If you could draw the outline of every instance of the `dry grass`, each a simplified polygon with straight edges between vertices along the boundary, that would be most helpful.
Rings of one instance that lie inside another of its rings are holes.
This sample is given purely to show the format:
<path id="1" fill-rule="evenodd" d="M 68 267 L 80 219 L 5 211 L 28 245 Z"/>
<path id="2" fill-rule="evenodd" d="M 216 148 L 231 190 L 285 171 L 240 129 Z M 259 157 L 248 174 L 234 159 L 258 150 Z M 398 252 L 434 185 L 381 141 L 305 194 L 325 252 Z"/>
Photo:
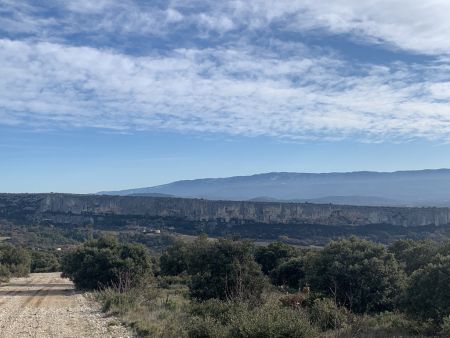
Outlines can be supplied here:
<path id="1" fill-rule="evenodd" d="M 186 307 L 190 303 L 186 296 L 187 292 L 186 286 L 180 285 L 174 285 L 163 288 L 159 287 L 155 282 L 144 287 L 137 289 L 133 289 L 120 293 L 113 288 L 106 289 L 97 293 L 97 297 L 103 304 L 103 310 L 108 313 L 118 316 L 124 323 L 133 328 L 138 335 L 144 337 L 159 337 L 163 338 L 176 337 L 186 337 L 186 333 L 183 324 L 186 320 Z"/>

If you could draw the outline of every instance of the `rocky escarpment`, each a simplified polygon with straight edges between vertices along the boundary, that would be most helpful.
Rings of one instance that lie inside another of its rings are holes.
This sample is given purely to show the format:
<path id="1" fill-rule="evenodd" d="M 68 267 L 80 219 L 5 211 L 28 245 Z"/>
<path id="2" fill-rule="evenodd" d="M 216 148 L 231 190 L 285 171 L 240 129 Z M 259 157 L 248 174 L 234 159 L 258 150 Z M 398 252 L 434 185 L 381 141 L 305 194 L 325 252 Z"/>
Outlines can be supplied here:
<path id="1" fill-rule="evenodd" d="M 384 224 L 407 227 L 448 225 L 450 218 L 450 210 L 446 208 L 369 207 L 332 205 L 328 204 L 254 202 L 214 201 L 198 199 L 128 196 L 113 196 L 58 194 L 0 194 L 0 218 L 18 217 L 38 220 L 47 219 L 63 223 L 94 222 L 94 216 L 135 216 L 144 217 L 174 218 L 189 221 L 199 221 L 206 222 L 211 221 L 220 222 L 276 224 L 311 224 L 349 226 Z"/>

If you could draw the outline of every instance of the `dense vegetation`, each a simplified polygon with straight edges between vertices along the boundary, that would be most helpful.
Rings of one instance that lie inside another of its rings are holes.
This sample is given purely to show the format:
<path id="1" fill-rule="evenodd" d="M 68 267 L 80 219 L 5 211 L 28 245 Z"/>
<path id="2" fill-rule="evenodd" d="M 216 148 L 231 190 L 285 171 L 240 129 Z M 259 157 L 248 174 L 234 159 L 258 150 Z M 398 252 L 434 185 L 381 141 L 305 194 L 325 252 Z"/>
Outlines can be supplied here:
<path id="1" fill-rule="evenodd" d="M 95 289 L 100 287 L 113 286 L 120 284 L 123 282 L 131 283 L 127 286 L 135 286 L 148 276 L 151 276 L 152 269 L 151 257 L 145 247 L 139 244 L 120 244 L 115 237 L 110 236 L 108 237 L 103 237 L 97 240 L 91 240 L 64 256 L 62 262 L 62 270 L 63 274 L 71 279 L 77 288 L 82 289 Z"/>
<path id="2" fill-rule="evenodd" d="M 59 264 L 60 255 L 58 252 L 49 250 L 50 251 L 39 251 L 26 249 L 20 246 L 4 245 L 0 247 L 0 281 L 4 282 L 7 281 L 12 277 L 25 277 L 31 272 L 54 272 L 60 270 L 60 262 Z"/>
<path id="3" fill-rule="evenodd" d="M 278 242 L 262 246 L 231 238 L 217 240 L 201 236 L 194 240 L 179 240 L 169 235 L 152 235 L 129 227 L 123 231 L 98 230 L 88 226 L 74 229 L 49 225 L 23 226 L 8 224 L 0 227 L 0 281 L 34 272 L 62 271 L 81 289 L 95 289 L 105 311 L 119 316 L 143 336 L 160 337 L 339 337 L 450 336 L 450 241 L 412 240 L 398 240 L 387 246 L 355 237 L 345 238 L 333 241 L 321 248 L 301 248 Z"/>
<path id="4" fill-rule="evenodd" d="M 8 246 L 0 246 L 0 281 L 7 281 L 11 277 L 22 277 L 27 275 L 30 271 L 31 259 L 30 255 L 27 250 L 17 247 L 6 245 Z"/>
<path id="5" fill-rule="evenodd" d="M 373 242 L 354 237 L 332 241 L 322 249 L 299 249 L 279 242 L 257 247 L 248 242 L 235 239 L 212 240 L 202 236 L 191 242 L 177 241 L 162 254 L 159 260 L 151 260 L 143 247 L 119 242 L 110 238 L 90 241 L 67 255 L 63 260 L 63 270 L 80 288 L 95 288 L 106 312 L 118 315 L 142 336 L 161 337 L 345 337 L 448 336 L 450 331 L 450 242 L 400 240 L 387 247 Z M 126 270 L 126 284 L 120 281 Z"/>

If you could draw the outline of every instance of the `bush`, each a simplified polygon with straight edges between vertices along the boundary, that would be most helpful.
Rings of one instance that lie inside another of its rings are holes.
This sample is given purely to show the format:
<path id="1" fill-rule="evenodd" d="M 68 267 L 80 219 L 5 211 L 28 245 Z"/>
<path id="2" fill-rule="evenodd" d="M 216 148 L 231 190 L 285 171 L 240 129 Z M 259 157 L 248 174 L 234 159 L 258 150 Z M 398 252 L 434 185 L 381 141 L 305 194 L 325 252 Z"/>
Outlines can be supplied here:
<path id="1" fill-rule="evenodd" d="M 419 269 L 424 267 L 431 262 L 437 253 L 438 247 L 435 242 L 427 241 L 399 240 L 390 245 L 388 249 L 390 253 L 393 253 L 395 257 L 402 266 L 408 275 Z"/>
<path id="2" fill-rule="evenodd" d="M 193 316 L 189 323 L 188 335 L 195 338 L 206 337 L 216 338 L 216 337 L 239 338 L 261 338 L 294 337 L 298 338 L 307 337 L 316 337 L 316 332 L 310 324 L 306 313 L 288 308 L 279 306 L 271 302 L 263 306 L 253 307 L 246 303 L 240 302 L 236 302 L 222 301 L 214 299 L 199 303 L 194 303 L 191 308 L 190 314 Z"/>
<path id="3" fill-rule="evenodd" d="M 0 265 L 4 266 L 3 270 L 8 271 L 11 277 L 24 277 L 28 275 L 30 271 L 30 267 L 31 259 L 29 253 L 25 249 L 17 247 L 9 246 L 0 247 Z"/>
<path id="4" fill-rule="evenodd" d="M 10 275 L 11 275 L 9 270 L 5 265 L 1 264 L 0 265 L 0 282 L 5 282 L 9 281 Z"/>
<path id="5" fill-rule="evenodd" d="M 224 338 L 228 337 L 228 328 L 220 323 L 215 319 L 209 316 L 204 317 L 195 317 L 191 318 L 187 325 L 188 337 L 191 338 Z"/>
<path id="6" fill-rule="evenodd" d="M 168 290 L 161 289 L 150 283 L 125 290 L 115 287 L 111 287 L 95 292 L 96 297 L 102 304 L 102 310 L 108 314 L 117 316 L 125 323 L 131 327 L 138 337 L 159 337 L 163 338 L 168 337 L 187 337 L 185 305 L 187 301 L 180 293 L 184 294 L 186 290 L 184 286 Z"/>
<path id="7" fill-rule="evenodd" d="M 304 258 L 296 257 L 282 263 L 273 270 L 270 275 L 272 283 L 276 285 L 283 286 L 285 285 L 292 289 L 300 289 L 300 281 L 304 279 L 305 275 L 305 271 Z"/>
<path id="8" fill-rule="evenodd" d="M 272 304 L 269 304 L 264 306 L 255 308 L 253 310 L 235 315 L 232 319 L 230 325 L 229 337 L 238 338 L 303 338 L 301 337 L 309 338 L 316 337 L 318 332 L 311 326 L 307 317 L 303 312 L 277 306 Z"/>
<path id="9" fill-rule="evenodd" d="M 410 319 L 404 314 L 396 312 L 385 312 L 374 315 L 353 316 L 352 322 L 350 326 L 343 330 L 342 335 L 337 336 L 342 338 L 367 337 L 377 337 L 381 338 L 388 337 L 414 337 L 433 336 L 434 338 L 435 329 L 426 322 L 417 322 Z"/>
<path id="10" fill-rule="evenodd" d="M 224 300 L 236 299 L 258 301 L 266 282 L 259 265 L 255 262 L 253 254 L 254 248 L 250 243 L 227 239 L 222 239 L 218 241 L 208 241 L 207 236 L 200 236 L 192 243 L 177 242 L 165 251 L 160 260 L 161 275 L 177 275 L 184 274 L 190 276 L 190 295 L 197 300 L 205 300 L 213 298 Z"/>
<path id="11" fill-rule="evenodd" d="M 442 320 L 441 329 L 440 334 L 444 337 L 450 337 L 450 316 L 445 316 Z"/>
<path id="12" fill-rule="evenodd" d="M 223 239 L 216 242 L 209 242 L 203 239 L 196 241 L 192 247 L 188 271 L 192 276 L 190 287 L 190 292 L 192 297 L 200 300 L 204 300 L 212 298 L 227 299 L 235 299 L 255 301 L 259 301 L 263 289 L 265 284 L 265 280 L 258 265 L 253 258 L 253 247 L 248 243 Z"/>
<path id="13" fill-rule="evenodd" d="M 437 323 L 441 321 L 443 317 L 450 315 L 450 257 L 437 256 L 433 263 L 428 264 L 427 266 L 414 272 L 411 277 L 406 292 L 405 306 L 408 313 L 414 317 L 423 320 L 432 320 Z"/>
<path id="14" fill-rule="evenodd" d="M 82 289 L 95 289 L 112 285 L 116 285 L 126 282 L 128 288 L 138 284 L 145 278 L 151 275 L 151 258 L 147 250 L 143 245 L 137 244 L 119 244 L 115 238 L 101 238 L 100 239 L 91 241 L 64 256 L 62 262 L 62 268 L 63 274 L 71 279 L 77 288 Z"/>
<path id="15" fill-rule="evenodd" d="M 117 315 L 122 315 L 126 313 L 136 307 L 139 300 L 138 294 L 136 289 L 131 289 L 124 292 L 115 288 L 106 288 L 101 292 L 97 294 L 97 298 L 103 303 L 102 307 L 102 311 L 105 312 Z"/>
<path id="16" fill-rule="evenodd" d="M 168 248 L 160 257 L 160 273 L 163 275 L 178 275 L 188 270 L 189 258 L 190 252 L 189 245 L 184 242 L 180 241 L 176 241 L 173 245 Z"/>
<path id="17" fill-rule="evenodd" d="M 317 253 L 308 260 L 306 268 L 306 279 L 314 292 L 320 292 L 335 299 L 340 305 L 344 305 L 356 313 L 378 312 L 393 309 L 397 298 L 403 289 L 405 280 L 404 273 L 395 259 L 383 246 L 372 242 L 353 237 L 347 239 L 332 241 L 321 251 Z"/>
<path id="18" fill-rule="evenodd" d="M 348 311 L 344 308 L 339 307 L 330 299 L 324 298 L 326 299 L 316 299 L 313 303 L 309 310 L 310 319 L 313 324 L 317 327 L 323 331 L 330 330 L 341 329 L 347 326 L 348 322 L 349 315 Z"/>
<path id="19" fill-rule="evenodd" d="M 190 307 L 189 314 L 195 317 L 205 318 L 210 317 L 221 324 L 226 325 L 230 322 L 232 317 L 249 310 L 248 304 L 242 302 L 234 301 L 223 301 L 216 299 L 210 299 L 203 302 L 193 302 Z"/>
<path id="20" fill-rule="evenodd" d="M 270 244 L 266 247 L 262 246 L 257 248 L 255 252 L 255 259 L 257 263 L 261 265 L 261 269 L 263 273 L 268 274 L 274 269 L 283 261 L 296 256 L 297 254 L 296 250 L 292 246 L 285 244 L 281 242 L 275 242 Z"/>
<path id="21" fill-rule="evenodd" d="M 36 251 L 31 252 L 31 272 L 35 273 L 40 272 L 54 272 L 59 271 L 60 267 L 58 259 L 55 254 L 50 252 Z"/>

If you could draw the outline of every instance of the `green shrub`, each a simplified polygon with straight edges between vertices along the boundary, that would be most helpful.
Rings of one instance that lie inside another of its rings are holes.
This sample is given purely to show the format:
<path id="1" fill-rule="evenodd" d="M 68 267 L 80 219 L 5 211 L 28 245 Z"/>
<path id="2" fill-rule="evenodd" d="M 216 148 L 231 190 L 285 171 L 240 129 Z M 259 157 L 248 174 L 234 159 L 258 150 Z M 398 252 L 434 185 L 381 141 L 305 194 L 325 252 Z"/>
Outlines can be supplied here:
<path id="1" fill-rule="evenodd" d="M 224 338 L 228 337 L 228 328 L 220 323 L 218 320 L 212 317 L 207 316 L 205 317 L 194 317 L 190 319 L 187 326 L 188 338 Z"/>
<path id="2" fill-rule="evenodd" d="M 186 285 L 171 285 L 169 290 L 158 287 L 153 279 L 149 283 L 141 284 L 123 291 L 120 287 L 109 287 L 95 292 L 97 300 L 103 305 L 102 310 L 108 314 L 112 314 L 117 316 L 135 331 L 138 337 L 166 338 L 177 337 L 187 337 L 187 319 L 189 310 L 187 305 L 188 301 L 184 295 L 188 292 Z"/>
<path id="3" fill-rule="evenodd" d="M 119 244 L 115 238 L 102 238 L 98 240 L 93 240 L 65 255 L 62 260 L 62 268 L 63 274 L 71 279 L 77 288 L 82 289 L 97 289 L 101 287 L 116 286 L 126 289 L 138 284 L 151 274 L 151 258 L 147 250 L 143 245 L 137 244 Z"/>
<path id="4" fill-rule="evenodd" d="M 341 331 L 342 335 L 338 335 L 338 337 L 346 338 L 361 337 L 375 337 L 379 338 L 390 337 L 412 337 L 435 336 L 436 331 L 435 327 L 428 322 L 415 321 L 409 318 L 404 314 L 396 312 L 384 312 L 379 314 L 371 315 L 353 316 L 351 326 Z"/>
<path id="5" fill-rule="evenodd" d="M 254 256 L 257 263 L 261 265 L 262 273 L 268 274 L 274 269 L 282 262 L 290 258 L 294 257 L 298 254 L 295 249 L 291 246 L 281 242 L 274 242 L 265 247 L 265 246 L 258 247 L 255 252 Z"/>
<path id="6" fill-rule="evenodd" d="M 405 271 L 409 275 L 419 269 L 424 267 L 431 262 L 436 255 L 438 250 L 438 245 L 431 241 L 416 241 L 408 239 L 409 240 L 399 240 L 390 245 L 388 249 L 395 257 L 401 264 Z"/>
<path id="7" fill-rule="evenodd" d="M 441 329 L 440 334 L 444 337 L 450 337 L 450 314 L 449 316 L 445 316 L 442 320 Z"/>
<path id="8" fill-rule="evenodd" d="M 30 255 L 27 250 L 19 247 L 15 247 L 7 245 L 7 246 L 0 247 L 0 265 L 2 265 L 8 270 L 11 277 L 24 277 L 28 275 L 30 271 L 30 266 L 31 260 Z"/>
<path id="9" fill-rule="evenodd" d="M 304 279 L 305 275 L 305 269 L 304 258 L 296 257 L 282 263 L 273 270 L 270 275 L 272 283 L 276 285 L 283 286 L 285 285 L 292 289 L 298 290 L 300 287 L 300 282 Z"/>
<path id="10" fill-rule="evenodd" d="M 265 305 L 253 307 L 247 303 L 223 301 L 214 299 L 199 303 L 192 303 L 190 313 L 192 317 L 188 326 L 189 337 L 193 337 L 197 338 L 204 337 L 209 337 L 214 338 L 218 337 L 237 338 L 274 338 L 281 337 L 285 338 L 294 337 L 298 338 L 307 337 L 316 337 L 316 332 L 309 322 L 308 317 L 305 312 L 300 311 L 276 305 L 272 301 Z"/>
<path id="11" fill-rule="evenodd" d="M 423 268 L 415 271 L 411 276 L 406 292 L 405 303 L 406 311 L 412 316 L 421 320 L 432 320 L 437 323 L 450 314 L 450 257 L 437 256 L 434 261 Z"/>
<path id="12" fill-rule="evenodd" d="M 113 288 L 106 288 L 97 294 L 97 298 L 102 302 L 102 311 L 105 312 L 118 315 L 122 315 L 130 311 L 135 308 L 138 304 L 140 300 L 140 295 L 136 289 L 131 289 L 124 292 L 120 290 Z"/>
<path id="13" fill-rule="evenodd" d="M 192 245 L 188 271 L 192 276 L 190 287 L 191 296 L 196 299 L 205 300 L 211 298 L 249 300 L 253 302 L 259 301 L 262 292 L 265 285 L 265 280 L 260 268 L 253 258 L 253 248 L 249 243 L 223 239 L 216 242 L 209 242 L 204 239 L 199 239 Z"/>
<path id="14" fill-rule="evenodd" d="M 9 279 L 11 275 L 9 270 L 5 265 L 1 264 L 0 265 L 0 282 L 5 282 L 9 281 Z"/>
<path id="15" fill-rule="evenodd" d="M 195 317 L 205 318 L 210 317 L 219 322 L 223 325 L 228 325 L 230 322 L 232 317 L 249 310 L 249 305 L 245 303 L 236 301 L 223 301 L 216 299 L 210 299 L 203 302 L 192 302 L 189 310 L 189 314 Z"/>
<path id="16" fill-rule="evenodd" d="M 336 305 L 333 300 L 326 298 L 322 299 L 316 299 L 313 303 L 309 310 L 309 314 L 311 322 L 322 331 L 330 330 L 341 329 L 347 326 L 348 322 L 349 316 L 348 310 L 345 309 Z"/>
<path id="17" fill-rule="evenodd" d="M 306 265 L 306 279 L 314 292 L 321 292 L 330 297 L 335 298 L 340 305 L 344 305 L 356 313 L 374 313 L 393 309 L 397 299 L 403 289 L 405 277 L 403 271 L 392 254 L 388 253 L 384 246 L 368 241 L 352 237 L 347 239 L 332 241 L 322 250 L 309 258 Z"/>
<path id="18" fill-rule="evenodd" d="M 42 272 L 57 272 L 60 268 L 59 262 L 57 257 L 54 253 L 41 251 L 32 251 L 31 256 L 31 272 L 35 273 Z"/>
<path id="19" fill-rule="evenodd" d="M 160 257 L 160 273 L 163 275 L 178 275 L 186 271 L 187 271 L 189 262 L 190 254 L 190 249 L 188 244 L 184 242 L 180 241 L 176 241 L 173 245 L 168 248 Z"/>

